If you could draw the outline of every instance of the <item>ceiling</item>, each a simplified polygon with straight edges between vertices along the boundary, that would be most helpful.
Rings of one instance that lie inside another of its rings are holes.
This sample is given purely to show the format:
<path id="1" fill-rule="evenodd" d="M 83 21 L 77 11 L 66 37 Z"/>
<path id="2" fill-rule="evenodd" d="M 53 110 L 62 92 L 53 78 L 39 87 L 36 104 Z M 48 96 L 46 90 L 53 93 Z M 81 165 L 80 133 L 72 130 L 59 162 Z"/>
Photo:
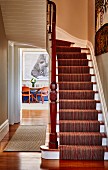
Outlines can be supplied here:
<path id="1" fill-rule="evenodd" d="M 27 44 L 38 47 L 45 48 L 46 48 L 46 0 L 0 0 L 0 2 L 2 13 L 4 25 L 6 36 L 8 40 L 13 41 L 20 43 Z"/>

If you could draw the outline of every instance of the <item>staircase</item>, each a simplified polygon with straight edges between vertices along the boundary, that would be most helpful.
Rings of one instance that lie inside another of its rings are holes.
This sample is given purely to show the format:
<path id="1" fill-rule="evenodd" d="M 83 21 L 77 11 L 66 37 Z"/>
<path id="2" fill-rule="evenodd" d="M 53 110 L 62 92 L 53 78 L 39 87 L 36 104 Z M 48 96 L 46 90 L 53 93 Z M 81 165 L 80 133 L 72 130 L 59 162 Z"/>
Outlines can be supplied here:
<path id="1" fill-rule="evenodd" d="M 103 112 L 97 108 L 97 105 L 100 104 L 100 100 L 96 100 L 96 95 L 99 91 L 94 90 L 93 87 L 97 83 L 92 81 L 95 76 L 90 70 L 94 68 L 88 64 L 93 61 L 87 58 L 88 53 L 86 51 L 82 53 L 82 49 L 79 47 L 72 47 L 73 43 L 66 41 L 60 40 L 56 40 L 56 49 L 58 65 L 58 72 L 59 96 L 59 143 L 60 155 L 60 159 L 83 160 L 104 160 L 104 155 L 106 147 L 102 145 L 102 140 L 106 137 L 105 133 L 102 133 L 101 126 L 104 123 L 99 121 L 99 115 Z"/>

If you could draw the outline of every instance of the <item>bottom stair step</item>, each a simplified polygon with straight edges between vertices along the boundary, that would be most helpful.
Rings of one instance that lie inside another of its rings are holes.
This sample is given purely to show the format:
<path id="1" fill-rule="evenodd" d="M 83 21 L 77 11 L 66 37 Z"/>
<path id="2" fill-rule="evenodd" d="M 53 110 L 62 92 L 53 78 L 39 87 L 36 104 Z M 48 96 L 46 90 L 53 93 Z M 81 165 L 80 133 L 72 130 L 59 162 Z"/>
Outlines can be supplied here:
<path id="1" fill-rule="evenodd" d="M 76 146 L 65 145 L 61 145 L 59 146 L 60 150 L 60 159 L 64 159 L 67 160 L 65 159 L 76 160 L 104 160 L 104 147 L 100 146 L 78 146 L 74 145 Z"/>

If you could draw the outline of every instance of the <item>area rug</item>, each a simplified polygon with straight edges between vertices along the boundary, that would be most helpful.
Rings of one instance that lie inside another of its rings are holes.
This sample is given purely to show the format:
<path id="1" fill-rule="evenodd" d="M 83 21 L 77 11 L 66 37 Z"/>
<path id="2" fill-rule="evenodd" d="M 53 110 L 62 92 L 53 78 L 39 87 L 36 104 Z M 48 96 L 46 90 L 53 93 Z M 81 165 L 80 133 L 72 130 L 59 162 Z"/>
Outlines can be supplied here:
<path id="1" fill-rule="evenodd" d="M 40 126 L 42 125 L 35 126 L 31 125 L 33 126 L 27 125 L 29 126 L 25 125 L 21 125 L 17 130 L 5 148 L 4 151 L 40 151 L 40 146 L 45 144 L 46 132 L 46 126 Z"/>

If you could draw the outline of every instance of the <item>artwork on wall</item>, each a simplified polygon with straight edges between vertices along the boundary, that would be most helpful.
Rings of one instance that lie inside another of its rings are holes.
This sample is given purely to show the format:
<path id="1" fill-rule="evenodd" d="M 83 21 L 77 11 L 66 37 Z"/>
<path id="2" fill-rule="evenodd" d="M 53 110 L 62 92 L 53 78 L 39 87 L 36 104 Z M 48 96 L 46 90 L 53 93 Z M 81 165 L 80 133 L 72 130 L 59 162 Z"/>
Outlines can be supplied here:
<path id="1" fill-rule="evenodd" d="M 108 23 L 106 24 L 104 24 L 96 33 L 96 34 L 95 38 L 96 36 L 95 41 L 95 53 L 96 57 L 98 55 L 104 54 L 102 53 L 107 53 L 108 51 Z"/>
<path id="2" fill-rule="evenodd" d="M 43 80 L 48 80 L 49 76 L 49 56 L 47 52 L 23 52 L 23 80 L 31 80 L 32 77 L 35 77 L 36 79 Z"/>
<path id="3" fill-rule="evenodd" d="M 108 0 L 95 0 L 95 24 L 96 28 L 95 43 L 95 53 L 96 57 L 98 55 L 104 54 L 102 53 L 107 53 L 108 51 Z"/>

